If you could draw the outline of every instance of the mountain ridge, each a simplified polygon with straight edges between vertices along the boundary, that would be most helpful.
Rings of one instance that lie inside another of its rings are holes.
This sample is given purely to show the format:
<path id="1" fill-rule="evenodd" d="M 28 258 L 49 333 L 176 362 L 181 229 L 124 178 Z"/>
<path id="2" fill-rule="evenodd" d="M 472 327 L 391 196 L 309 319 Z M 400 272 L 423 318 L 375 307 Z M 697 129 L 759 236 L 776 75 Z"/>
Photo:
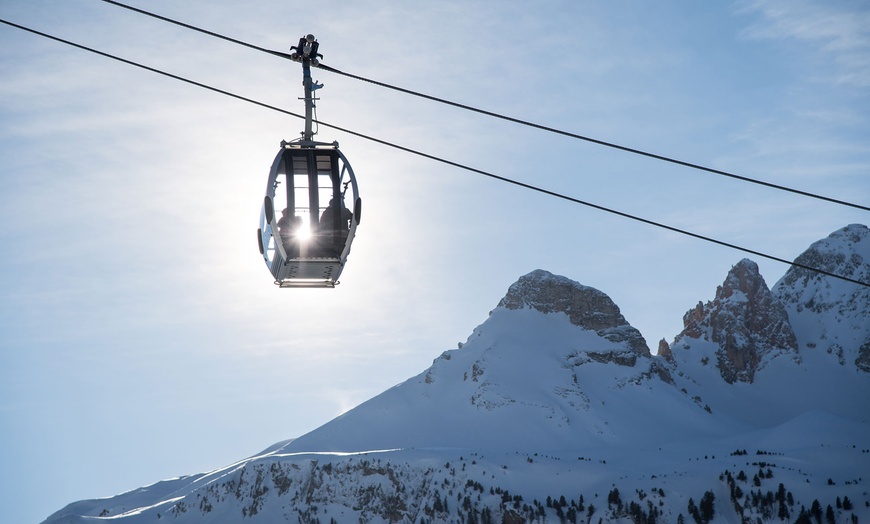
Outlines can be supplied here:
<path id="1" fill-rule="evenodd" d="M 865 341 L 870 340 L 870 295 L 826 278 L 789 271 L 769 290 L 755 263 L 745 258 L 733 266 L 712 299 L 687 311 L 682 332 L 653 355 L 641 333 L 632 327 L 606 293 L 540 269 L 521 276 L 460 348 L 443 352 L 427 369 L 301 437 L 276 444 L 250 458 L 209 473 L 178 478 L 107 499 L 75 502 L 48 518 L 46 524 L 89 522 L 94 518 L 111 518 L 134 524 L 169 519 L 174 522 L 447 522 L 676 521 L 690 516 L 702 497 L 716 497 L 715 511 L 726 521 L 774 522 L 787 513 L 791 521 L 815 502 L 833 507 L 846 496 L 855 503 L 853 509 L 832 509 L 836 522 L 870 518 L 870 496 L 861 472 L 870 470 L 870 418 L 865 399 L 870 398 L 870 372 L 863 365 Z M 854 223 L 813 244 L 800 256 L 834 268 L 848 267 L 851 275 L 870 275 L 870 229 Z M 774 497 L 787 489 L 792 504 Z"/>

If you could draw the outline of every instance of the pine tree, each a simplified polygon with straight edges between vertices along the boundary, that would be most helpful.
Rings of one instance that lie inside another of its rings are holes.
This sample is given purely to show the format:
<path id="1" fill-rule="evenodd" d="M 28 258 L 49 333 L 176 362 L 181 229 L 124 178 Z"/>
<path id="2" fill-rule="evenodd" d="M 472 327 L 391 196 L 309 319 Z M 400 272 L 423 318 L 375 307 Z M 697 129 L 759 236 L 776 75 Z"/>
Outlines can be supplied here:
<path id="1" fill-rule="evenodd" d="M 819 499 L 815 499 L 811 506 L 810 513 L 815 520 L 816 524 L 821 524 L 822 516 L 822 511 L 821 506 L 818 500 Z"/>
<path id="2" fill-rule="evenodd" d="M 617 507 L 617 511 L 621 512 L 623 503 L 619 492 L 618 488 L 614 488 L 608 495 L 608 506 L 614 503 Z"/>
<path id="3" fill-rule="evenodd" d="M 782 502 L 786 500 L 786 490 L 783 483 L 780 483 L 776 494 L 776 499 L 777 501 Z"/>
<path id="4" fill-rule="evenodd" d="M 436 490 L 435 494 L 434 495 L 434 500 L 433 507 L 434 511 L 440 513 L 445 511 L 445 509 L 442 503 L 442 501 L 440 497 L 440 493 Z"/>
<path id="5" fill-rule="evenodd" d="M 576 524 L 577 522 L 577 513 L 573 506 L 570 506 L 566 514 L 567 518 L 572 524 Z"/>
<path id="6" fill-rule="evenodd" d="M 689 502 L 688 500 L 687 510 L 690 516 L 691 515 L 697 524 L 702 524 L 699 512 L 694 500 L 690 497 Z"/>
<path id="7" fill-rule="evenodd" d="M 700 503 L 700 513 L 701 521 L 704 523 L 710 522 L 713 518 L 715 513 L 715 496 L 711 491 L 707 491 L 703 496 Z"/>
<path id="8" fill-rule="evenodd" d="M 812 520 L 810 514 L 806 511 L 805 507 L 802 506 L 799 514 L 796 520 L 795 519 L 795 524 L 812 524 Z"/>
<path id="9" fill-rule="evenodd" d="M 780 500 L 779 503 L 778 515 L 777 515 L 780 520 L 789 520 L 790 514 L 784 500 Z"/>

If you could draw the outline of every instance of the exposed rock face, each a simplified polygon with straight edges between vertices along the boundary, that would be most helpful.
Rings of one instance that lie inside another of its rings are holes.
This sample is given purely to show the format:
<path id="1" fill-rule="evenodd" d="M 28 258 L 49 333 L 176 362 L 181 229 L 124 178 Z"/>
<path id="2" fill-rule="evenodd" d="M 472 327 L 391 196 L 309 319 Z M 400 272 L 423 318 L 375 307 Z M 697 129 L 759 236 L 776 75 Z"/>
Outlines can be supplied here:
<path id="1" fill-rule="evenodd" d="M 613 342 L 625 342 L 636 356 L 650 357 L 649 347 L 640 332 L 626 321 L 616 304 L 604 293 L 596 289 L 582 285 L 572 280 L 539 269 L 523 276 L 510 287 L 505 297 L 499 302 L 498 306 L 513 310 L 529 307 L 544 313 L 566 313 L 572 324 L 595 332 L 600 336 Z M 621 365 L 634 365 L 625 361 L 625 355 L 619 357 Z"/>
<path id="2" fill-rule="evenodd" d="M 870 293 L 870 287 L 851 283 L 802 268 L 793 266 L 774 287 L 772 292 L 785 306 L 802 348 L 814 351 L 823 351 L 836 357 L 842 365 L 853 363 L 861 371 L 870 372 Z M 797 263 L 863 282 L 870 282 L 870 227 L 858 224 L 852 224 L 834 232 L 826 238 L 814 243 L 796 259 Z"/>
<path id="3" fill-rule="evenodd" d="M 658 356 L 664 359 L 670 363 L 674 363 L 675 359 L 672 351 L 669 345 L 665 339 L 660 339 L 658 347 Z"/>
<path id="4" fill-rule="evenodd" d="M 812 244 L 809 248 L 796 258 L 794 262 L 861 281 L 870 282 L 870 261 L 867 257 L 870 252 L 870 228 L 860 224 L 852 224 L 834 232 L 826 238 Z M 774 292 L 780 298 L 786 300 L 798 300 L 802 298 L 813 298 L 803 296 L 809 291 L 815 291 L 811 283 L 825 281 L 832 278 L 810 270 L 792 266 L 776 285 Z M 818 312 L 830 309 L 831 304 L 807 302 L 803 305 Z M 856 284 L 856 291 L 862 291 Z M 854 303 L 854 295 L 849 297 Z"/>
<path id="5" fill-rule="evenodd" d="M 646 502 L 665 522 L 685 509 L 685 494 L 721 489 L 723 477 L 682 450 L 691 449 L 729 453 L 740 441 L 764 442 L 786 463 L 804 462 L 804 469 L 785 467 L 777 469 L 779 487 L 805 485 L 809 478 L 859 478 L 866 461 L 854 444 L 865 442 L 870 420 L 870 290 L 804 270 L 792 270 L 770 292 L 752 261 L 744 260 L 733 267 L 711 302 L 700 303 L 684 315 L 685 328 L 672 345 L 659 341 L 657 358 L 650 358 L 645 342 L 604 293 L 540 270 L 519 278 L 489 317 L 459 349 L 444 352 L 429 369 L 367 401 L 308 434 L 275 445 L 257 455 L 206 474 L 181 477 L 112 497 L 74 503 L 49 517 L 46 523 L 67 524 L 107 519 L 132 524 L 169 520 L 177 524 L 209 522 L 326 522 L 549 522 L 590 519 L 571 503 L 566 518 L 565 503 L 542 506 L 547 486 L 570 488 L 569 496 L 597 493 L 612 489 L 647 496 L 635 487 L 679 469 L 657 494 L 654 488 Z M 870 276 L 870 230 L 863 226 L 850 226 L 813 245 L 805 259 L 818 267 L 865 280 Z M 621 522 L 636 517 L 602 502 L 593 517 L 600 522 Z M 762 522 L 768 509 L 753 503 L 742 506 L 742 520 Z M 807 462 L 805 450 L 813 448 L 836 454 L 830 460 Z M 836 489 L 857 500 L 866 488 L 847 481 Z M 775 357 L 781 369 L 754 375 Z M 795 489 L 796 496 L 817 497 L 813 490 Z M 793 367 L 787 358 L 798 359 L 796 338 L 803 361 Z M 664 460 L 647 460 L 656 446 Z M 811 506 L 807 499 L 796 499 L 793 507 Z M 516 501 L 536 499 L 531 506 Z"/>
<path id="6" fill-rule="evenodd" d="M 755 263 L 746 258 L 733 267 L 722 285 L 718 287 L 714 299 L 705 305 L 699 302 L 697 306 L 685 314 L 683 319 L 684 329 L 676 340 L 686 337 L 713 341 L 719 345 L 716 354 L 717 366 L 723 379 L 728 383 L 741 382 L 753 382 L 755 373 L 770 358 L 786 351 L 797 355 L 797 342 L 786 312 L 782 304 L 774 298 L 760 274 Z"/>

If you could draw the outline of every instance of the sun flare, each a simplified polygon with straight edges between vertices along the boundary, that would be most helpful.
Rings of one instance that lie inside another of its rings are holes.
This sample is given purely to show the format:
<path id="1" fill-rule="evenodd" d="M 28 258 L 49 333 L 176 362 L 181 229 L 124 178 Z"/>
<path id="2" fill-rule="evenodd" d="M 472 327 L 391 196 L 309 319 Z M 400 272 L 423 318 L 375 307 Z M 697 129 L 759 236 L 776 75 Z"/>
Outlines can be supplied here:
<path id="1" fill-rule="evenodd" d="M 309 240 L 312 235 L 311 230 L 308 224 L 304 222 L 297 231 L 297 236 L 300 241 L 305 242 Z"/>

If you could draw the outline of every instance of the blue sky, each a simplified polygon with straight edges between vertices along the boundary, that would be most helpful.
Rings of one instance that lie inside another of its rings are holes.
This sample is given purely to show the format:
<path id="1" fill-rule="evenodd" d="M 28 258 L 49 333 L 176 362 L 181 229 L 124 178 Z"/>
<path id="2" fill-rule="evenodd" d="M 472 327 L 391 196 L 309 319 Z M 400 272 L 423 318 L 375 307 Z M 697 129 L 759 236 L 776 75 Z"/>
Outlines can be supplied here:
<path id="1" fill-rule="evenodd" d="M 659 338 L 674 339 L 686 310 L 712 296 L 732 265 L 748 255 L 521 189 L 322 127 L 318 139 L 339 141 L 358 176 L 365 211 L 341 285 L 333 290 L 282 290 L 275 288 L 258 252 L 255 236 L 268 170 L 281 140 L 298 137 L 302 121 L 4 26 L 0 26 L 0 237 L 0 445 L 0 506 L 19 522 L 37 522 L 72 500 L 108 496 L 166 478 L 213 469 L 310 430 L 423 369 L 470 334 L 518 277 L 539 267 L 607 292 L 655 350 Z M 317 35 L 326 64 L 348 72 L 537 123 L 864 205 L 870 202 L 870 12 L 865 2 L 782 1 L 698 2 L 475 2 L 322 1 L 304 11 L 273 0 L 254 3 L 155 0 L 130 4 L 264 47 L 285 51 L 307 32 Z M 317 116 L 323 121 L 560 193 L 788 259 L 847 223 L 868 223 L 868 213 L 662 163 L 466 112 L 315 70 L 322 84 Z M 0 2 L 1 18 L 276 106 L 302 112 L 300 66 L 93 0 Z M 787 268 L 781 264 L 751 256 L 771 287 Z"/>

